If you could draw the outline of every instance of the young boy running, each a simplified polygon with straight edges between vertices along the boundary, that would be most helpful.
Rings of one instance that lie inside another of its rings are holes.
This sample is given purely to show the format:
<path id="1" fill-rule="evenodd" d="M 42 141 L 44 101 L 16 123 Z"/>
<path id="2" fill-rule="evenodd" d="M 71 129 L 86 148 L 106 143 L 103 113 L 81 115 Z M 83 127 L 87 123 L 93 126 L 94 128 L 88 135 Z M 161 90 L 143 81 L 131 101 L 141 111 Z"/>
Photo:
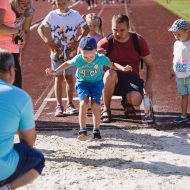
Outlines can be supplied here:
<path id="1" fill-rule="evenodd" d="M 80 53 L 70 60 L 65 62 L 55 70 L 49 69 L 51 68 L 46 69 L 46 75 L 55 75 L 59 72 L 71 66 L 77 66 L 76 79 L 76 83 L 75 87 L 77 91 L 79 98 L 80 102 L 79 117 L 79 123 L 80 127 L 78 139 L 81 140 L 86 140 L 87 132 L 86 128 L 87 110 L 88 112 L 89 97 L 91 97 L 91 105 L 93 117 L 93 139 L 101 139 L 100 130 L 99 131 L 100 121 L 100 100 L 104 84 L 102 79 L 103 71 L 102 67 L 105 65 L 111 68 L 126 71 L 132 70 L 132 67 L 128 65 L 124 67 L 116 63 L 111 63 L 109 59 L 105 55 L 97 53 L 97 44 L 95 39 L 91 37 L 85 37 L 81 39 L 79 46 Z"/>
<path id="2" fill-rule="evenodd" d="M 40 36 L 46 44 L 50 47 L 51 51 L 51 66 L 53 70 L 59 67 L 62 62 L 67 60 L 76 55 L 76 50 L 78 46 L 78 43 L 82 37 L 87 35 L 89 31 L 85 21 L 79 13 L 80 12 L 68 8 L 68 0 L 55 0 L 56 5 L 58 9 L 51 11 L 45 18 L 39 27 L 38 32 Z M 55 116 L 60 117 L 58 116 L 63 116 L 62 95 L 63 75 L 65 75 L 66 85 L 66 92 L 68 100 L 66 108 L 66 114 L 73 114 L 77 112 L 72 102 L 74 89 L 74 75 L 76 71 L 76 67 L 71 67 L 64 72 L 60 72 L 56 74 L 55 81 L 55 94 L 57 105 L 55 113 Z M 48 38 L 48 34 L 45 34 L 45 29 L 47 26 L 51 31 L 51 39 Z M 77 31 L 80 26 L 83 30 L 82 29 L 82 34 L 77 40 Z"/>
<path id="3" fill-rule="evenodd" d="M 188 97 L 190 94 L 190 26 L 186 21 L 182 19 L 179 19 L 174 22 L 169 30 L 170 31 L 172 32 L 176 40 L 174 44 L 173 51 L 174 56 L 173 59 L 173 69 L 171 73 L 171 77 L 172 76 L 176 75 L 176 80 L 178 91 L 178 92 L 181 96 L 181 109 L 182 111 L 181 116 L 177 117 L 174 122 L 179 123 L 184 122 L 184 121 L 190 124 L 190 119 L 188 119 L 187 114 L 188 101 Z"/>

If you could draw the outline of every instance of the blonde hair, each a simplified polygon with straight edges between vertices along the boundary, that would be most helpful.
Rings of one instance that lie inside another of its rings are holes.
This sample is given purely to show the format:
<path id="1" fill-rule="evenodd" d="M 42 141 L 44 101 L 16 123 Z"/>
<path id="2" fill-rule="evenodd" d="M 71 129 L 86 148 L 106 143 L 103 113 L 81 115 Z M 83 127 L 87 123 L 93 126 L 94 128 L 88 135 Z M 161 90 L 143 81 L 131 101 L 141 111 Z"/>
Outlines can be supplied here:
<path id="1" fill-rule="evenodd" d="M 28 0 L 28 2 L 30 5 L 26 10 L 22 10 L 19 5 L 20 0 L 9 0 L 11 6 L 13 11 L 17 14 L 15 15 L 19 14 L 18 15 L 24 14 L 28 14 L 28 12 L 29 12 L 32 7 L 33 9 L 32 4 L 32 0 Z"/>
<path id="2" fill-rule="evenodd" d="M 91 14 L 87 14 L 85 18 L 88 23 L 88 21 L 92 22 L 96 22 L 97 23 L 98 29 L 97 33 L 101 35 L 103 35 L 102 26 L 102 21 L 101 17 L 97 16 L 97 14 L 95 13 L 89 13 Z"/>

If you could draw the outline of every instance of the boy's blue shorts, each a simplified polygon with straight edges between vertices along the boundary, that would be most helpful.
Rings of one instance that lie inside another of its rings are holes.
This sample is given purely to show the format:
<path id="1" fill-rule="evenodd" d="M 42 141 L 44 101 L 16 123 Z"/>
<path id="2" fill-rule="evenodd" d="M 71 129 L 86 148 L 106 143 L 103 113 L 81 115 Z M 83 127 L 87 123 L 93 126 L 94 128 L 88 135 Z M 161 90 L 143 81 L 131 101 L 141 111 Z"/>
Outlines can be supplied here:
<path id="1" fill-rule="evenodd" d="M 176 80 L 178 92 L 180 95 L 190 95 L 190 75 L 189 77 L 183 78 L 177 78 L 176 76 Z"/>
<path id="2" fill-rule="evenodd" d="M 14 145 L 14 149 L 15 149 L 19 156 L 19 161 L 15 172 L 8 178 L 6 180 L 0 181 L 0 186 L 7 184 L 22 176 L 26 173 L 32 169 L 36 170 L 40 175 L 45 165 L 45 160 L 43 154 L 34 148 L 29 147 L 29 146 L 24 143 L 18 143 Z"/>
<path id="3" fill-rule="evenodd" d="M 93 83 L 89 82 L 77 81 L 75 87 L 77 91 L 78 96 L 80 101 L 83 100 L 84 100 L 85 97 L 91 97 L 91 100 L 93 100 L 97 102 L 99 104 L 100 104 L 100 100 L 102 95 L 102 91 L 104 87 L 104 85 L 103 80 L 98 81 Z"/>

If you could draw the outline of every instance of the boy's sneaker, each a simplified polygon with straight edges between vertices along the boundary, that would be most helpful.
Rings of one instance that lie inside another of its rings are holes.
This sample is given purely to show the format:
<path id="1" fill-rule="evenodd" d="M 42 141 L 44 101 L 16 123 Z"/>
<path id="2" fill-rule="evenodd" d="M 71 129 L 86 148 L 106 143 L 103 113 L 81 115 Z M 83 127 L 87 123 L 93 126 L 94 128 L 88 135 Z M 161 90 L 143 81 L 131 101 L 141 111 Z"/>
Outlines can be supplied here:
<path id="1" fill-rule="evenodd" d="M 59 105 L 58 105 L 55 110 L 55 115 L 56 117 L 60 117 L 64 116 L 63 110 L 63 106 Z"/>
<path id="2" fill-rule="evenodd" d="M 84 129 L 80 129 L 79 134 L 77 138 L 78 140 L 82 141 L 86 141 L 87 139 L 87 131 Z"/>
<path id="3" fill-rule="evenodd" d="M 95 129 L 94 131 L 93 129 L 93 139 L 101 139 L 101 135 L 99 129 Z"/>
<path id="4" fill-rule="evenodd" d="M 179 123 L 183 122 L 188 121 L 188 120 L 187 116 L 181 116 L 177 117 L 174 121 L 175 123 Z"/>
<path id="5" fill-rule="evenodd" d="M 65 114 L 69 115 L 78 114 L 78 111 L 72 103 L 66 105 L 66 109 Z"/>

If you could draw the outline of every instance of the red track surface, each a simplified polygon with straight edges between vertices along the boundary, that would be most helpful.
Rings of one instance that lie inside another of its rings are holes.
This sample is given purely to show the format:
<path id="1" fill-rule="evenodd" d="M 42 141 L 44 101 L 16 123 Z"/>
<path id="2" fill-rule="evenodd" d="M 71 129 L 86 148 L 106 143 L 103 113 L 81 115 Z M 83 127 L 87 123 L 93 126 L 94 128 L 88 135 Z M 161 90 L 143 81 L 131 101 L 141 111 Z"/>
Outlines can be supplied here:
<path id="1" fill-rule="evenodd" d="M 154 83 L 153 84 L 153 93 L 154 91 L 153 101 L 157 125 L 162 124 L 168 128 L 168 124 L 180 111 L 180 99 L 177 93 L 175 81 L 169 79 L 169 75 L 172 58 L 172 48 L 174 40 L 171 34 L 167 33 L 168 28 L 177 17 L 153 1 L 151 0 L 132 0 L 132 3 L 127 5 L 130 19 L 131 19 L 131 24 L 138 33 L 142 34 L 147 41 L 149 45 L 154 59 L 155 69 L 156 70 Z M 34 28 L 31 33 L 30 43 L 29 43 L 23 62 L 23 85 L 25 90 L 32 96 L 37 120 L 36 122 L 39 130 L 56 130 L 69 129 L 72 127 L 78 127 L 78 116 L 71 116 L 60 118 L 54 118 L 54 112 L 55 102 L 47 102 L 47 105 L 44 101 L 53 86 L 53 79 L 46 76 L 44 70 L 50 66 L 49 50 L 41 40 L 37 33 L 36 28 Z M 77 4 L 74 9 L 79 10 L 81 14 L 85 14 L 88 12 L 93 12 L 100 13 L 100 9 L 102 11 L 100 16 L 103 18 L 103 27 L 105 35 L 111 31 L 111 19 L 113 15 L 121 12 L 125 13 L 125 4 L 111 4 L 103 6 L 99 4 L 99 6 L 89 11 L 85 10 L 87 6 L 84 2 L 83 4 Z M 123 115 L 120 103 L 120 100 L 113 100 L 112 107 L 117 109 L 113 109 L 114 121 L 110 124 L 102 126 L 105 127 L 138 127 L 142 126 L 141 118 L 140 116 L 134 120 L 126 120 Z M 33 23 L 41 19 L 49 12 L 51 8 L 49 4 L 42 1 L 35 2 L 36 12 Z M 91 115 L 88 119 L 88 123 L 92 123 Z M 78 101 L 76 101 L 76 105 L 78 108 Z"/>

